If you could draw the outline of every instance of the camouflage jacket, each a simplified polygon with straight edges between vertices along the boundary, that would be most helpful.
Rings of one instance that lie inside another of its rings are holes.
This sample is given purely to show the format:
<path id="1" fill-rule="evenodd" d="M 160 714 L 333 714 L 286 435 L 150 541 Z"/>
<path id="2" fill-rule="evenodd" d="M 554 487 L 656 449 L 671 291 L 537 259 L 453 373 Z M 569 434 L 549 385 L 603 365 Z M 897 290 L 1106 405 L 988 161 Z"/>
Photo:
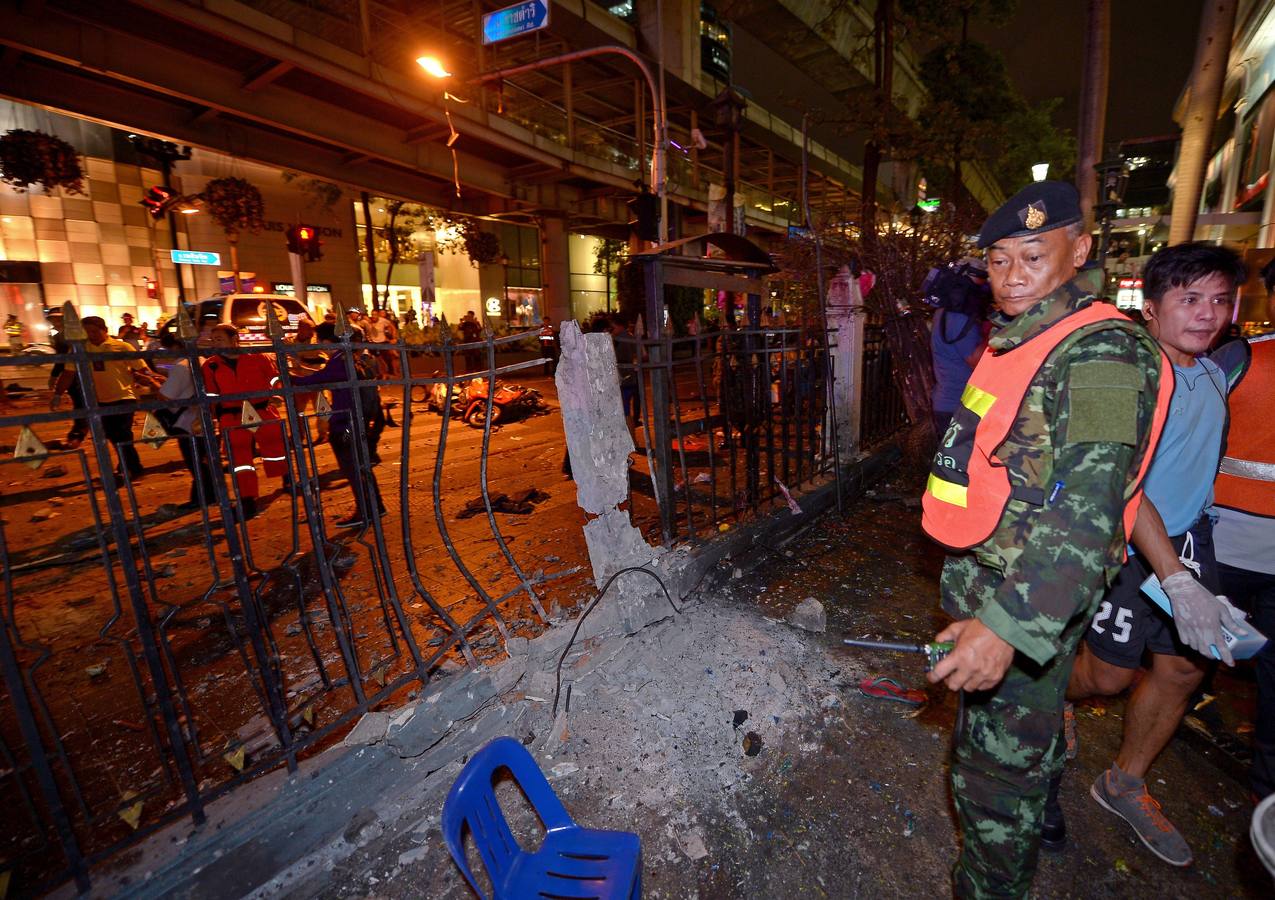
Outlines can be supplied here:
<path id="1" fill-rule="evenodd" d="M 967 553 L 947 557 L 941 581 L 943 609 L 958 619 L 975 616 L 1018 650 L 1041 665 L 1061 651 L 1061 635 L 1073 618 L 1087 616 L 1123 562 L 1125 538 L 1120 520 L 1146 447 L 1155 409 L 1162 356 L 1150 336 L 1127 327 L 1107 327 L 1070 336 L 1053 351 L 1030 384 L 1011 432 L 997 452 L 1015 485 L 1043 488 L 1048 499 L 1043 507 L 1012 498 L 991 538 Z M 989 353 L 1017 346 L 1094 301 L 1096 273 L 1084 272 L 1015 318 L 993 317 L 996 328 L 989 340 Z"/>

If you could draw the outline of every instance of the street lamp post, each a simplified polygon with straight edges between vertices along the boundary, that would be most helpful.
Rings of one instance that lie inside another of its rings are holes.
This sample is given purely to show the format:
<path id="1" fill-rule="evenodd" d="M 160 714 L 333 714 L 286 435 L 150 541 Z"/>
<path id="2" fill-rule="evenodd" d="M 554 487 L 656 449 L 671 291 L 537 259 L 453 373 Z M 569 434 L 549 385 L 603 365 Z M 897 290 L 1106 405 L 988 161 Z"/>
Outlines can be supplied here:
<path id="1" fill-rule="evenodd" d="M 638 54 L 622 46 L 605 45 L 567 53 L 521 65 L 484 73 L 468 82 L 479 86 L 521 74 L 600 55 L 620 55 L 631 61 L 641 72 L 651 93 L 654 124 L 654 141 L 650 177 L 660 202 L 659 243 L 664 244 L 668 239 L 667 227 L 668 207 L 666 192 L 666 146 L 667 124 L 662 96 L 649 66 Z M 437 78 L 444 78 L 452 76 L 437 58 L 423 55 L 416 60 L 427 73 Z"/>

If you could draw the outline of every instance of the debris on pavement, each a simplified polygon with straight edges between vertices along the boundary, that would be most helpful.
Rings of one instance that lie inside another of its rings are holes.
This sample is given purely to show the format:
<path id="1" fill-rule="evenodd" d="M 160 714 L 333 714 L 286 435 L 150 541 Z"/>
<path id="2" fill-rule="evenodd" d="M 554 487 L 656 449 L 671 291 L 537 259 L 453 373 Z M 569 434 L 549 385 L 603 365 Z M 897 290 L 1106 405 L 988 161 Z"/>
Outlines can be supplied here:
<path id="1" fill-rule="evenodd" d="M 823 604 L 813 597 L 807 597 L 787 616 L 787 621 L 793 626 L 810 632 L 823 633 L 827 631 L 827 621 L 826 614 Z"/>
<path id="2" fill-rule="evenodd" d="M 859 692 L 865 696 L 873 698 L 900 702 L 913 706 L 923 706 L 927 701 L 927 696 L 924 691 L 904 688 L 899 682 L 885 676 L 877 675 L 863 679 L 858 686 Z"/>
<path id="3" fill-rule="evenodd" d="M 511 494 L 502 493 L 488 494 L 493 512 L 516 514 L 531 514 L 537 505 L 549 499 L 551 495 L 534 487 Z M 481 495 L 467 501 L 463 509 L 456 514 L 456 518 L 465 519 L 486 513 L 486 506 Z"/>

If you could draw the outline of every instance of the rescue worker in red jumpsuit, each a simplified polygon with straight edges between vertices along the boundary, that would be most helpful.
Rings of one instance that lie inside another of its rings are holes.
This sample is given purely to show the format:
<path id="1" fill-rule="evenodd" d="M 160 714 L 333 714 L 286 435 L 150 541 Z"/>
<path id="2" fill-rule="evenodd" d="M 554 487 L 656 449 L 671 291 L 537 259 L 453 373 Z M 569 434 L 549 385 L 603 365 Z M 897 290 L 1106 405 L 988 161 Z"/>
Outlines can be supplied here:
<path id="1" fill-rule="evenodd" d="M 245 518 L 255 517 L 260 489 L 254 459 L 259 450 L 267 476 L 286 478 L 288 471 L 283 426 L 268 397 L 248 400 L 262 421 L 255 431 L 242 426 L 243 400 L 217 404 L 217 417 L 221 433 L 228 436 L 230 463 L 242 503 Z M 220 324 L 211 329 L 210 340 L 215 355 L 203 362 L 202 370 L 208 396 L 215 397 L 270 390 L 280 385 L 275 362 L 268 355 L 235 353 L 239 345 L 239 332 L 232 324 Z"/>

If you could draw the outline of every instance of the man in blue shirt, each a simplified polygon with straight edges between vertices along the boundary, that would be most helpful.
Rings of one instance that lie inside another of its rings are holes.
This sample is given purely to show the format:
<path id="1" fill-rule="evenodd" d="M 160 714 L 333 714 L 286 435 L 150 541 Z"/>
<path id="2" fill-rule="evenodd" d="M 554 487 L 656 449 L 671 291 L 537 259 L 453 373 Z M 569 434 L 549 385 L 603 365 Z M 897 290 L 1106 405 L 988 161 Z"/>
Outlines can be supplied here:
<path id="1" fill-rule="evenodd" d="M 362 350 L 342 351 L 331 353 L 323 368 L 314 373 L 292 378 L 292 385 L 299 387 L 325 387 L 331 390 L 332 398 L 328 440 L 341 472 L 351 487 L 356 505 L 355 513 L 333 523 L 339 528 L 364 528 L 371 523 L 369 504 L 375 504 L 376 515 L 383 517 L 386 511 L 375 475 L 371 468 L 364 470 L 360 465 L 354 442 L 361 441 L 372 465 L 381 462 L 375 448 L 384 423 L 379 394 L 374 386 L 348 387 L 349 380 L 366 381 L 376 378 L 374 363 Z M 316 336 L 321 344 L 333 344 L 337 342 L 334 323 L 325 322 L 316 327 Z M 352 327 L 351 340 L 355 343 L 363 342 L 363 332 L 357 327 Z M 363 416 L 362 422 L 356 420 L 355 390 L 359 390 L 359 402 Z M 354 359 L 354 372 L 350 371 L 347 355 Z"/>
<path id="2" fill-rule="evenodd" d="M 932 394 L 933 416 L 936 434 L 941 438 L 947 428 L 967 382 L 985 346 L 981 317 L 973 311 L 940 308 L 935 314 L 932 324 L 931 344 L 935 382 Z"/>
<path id="3" fill-rule="evenodd" d="M 1122 745 L 1111 767 L 1092 786 L 1091 795 L 1101 806 L 1126 820 L 1149 849 L 1169 864 L 1183 867 L 1193 861 L 1190 848 L 1147 791 L 1144 779 L 1152 763 L 1181 723 L 1189 697 L 1202 680 L 1211 662 L 1210 645 L 1219 647 L 1225 663 L 1233 664 L 1218 628 L 1237 629 L 1231 606 L 1215 595 L 1218 587 L 1209 510 L 1227 422 L 1227 394 L 1243 366 L 1220 367 L 1203 355 L 1229 320 L 1236 292 L 1245 279 L 1244 265 L 1232 250 L 1210 244 L 1181 244 L 1158 252 L 1144 269 L 1147 326 L 1174 366 L 1175 388 L 1169 415 L 1144 484 L 1144 498 L 1132 536 L 1139 555 L 1130 555 L 1099 607 L 1078 657 L 1067 689 L 1068 700 L 1120 693 L 1131 685 L 1147 651 L 1151 655 L 1149 668 L 1128 701 Z M 1042 844 L 1056 849 L 1064 837 L 1054 784 L 1046 813 Z M 1175 610 L 1172 618 L 1141 593 L 1141 584 L 1153 573 L 1157 575 Z"/>

